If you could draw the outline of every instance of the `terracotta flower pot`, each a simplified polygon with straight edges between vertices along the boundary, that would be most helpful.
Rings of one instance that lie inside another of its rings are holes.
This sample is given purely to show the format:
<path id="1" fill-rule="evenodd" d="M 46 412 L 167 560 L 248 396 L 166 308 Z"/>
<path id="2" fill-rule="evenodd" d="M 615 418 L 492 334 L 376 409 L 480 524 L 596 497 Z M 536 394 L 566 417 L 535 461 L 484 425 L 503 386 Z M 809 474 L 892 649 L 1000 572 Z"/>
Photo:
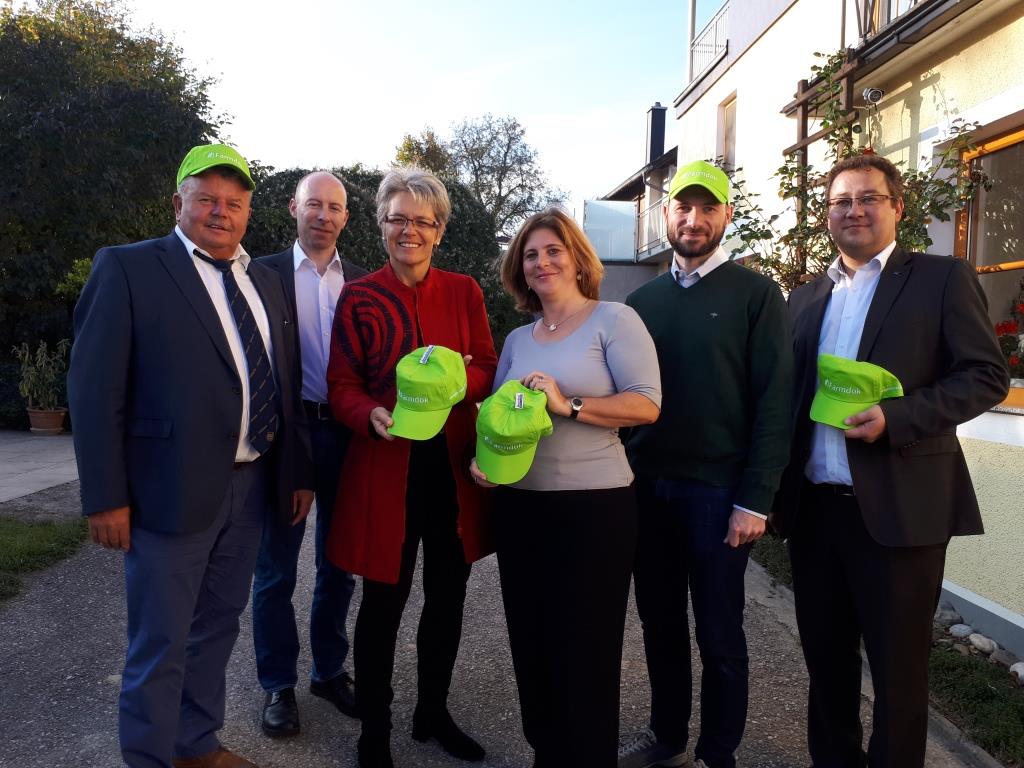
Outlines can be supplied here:
<path id="1" fill-rule="evenodd" d="M 28 408 L 27 411 L 30 421 L 30 428 L 31 432 L 42 435 L 56 435 L 62 432 L 67 409 L 45 410 Z"/>

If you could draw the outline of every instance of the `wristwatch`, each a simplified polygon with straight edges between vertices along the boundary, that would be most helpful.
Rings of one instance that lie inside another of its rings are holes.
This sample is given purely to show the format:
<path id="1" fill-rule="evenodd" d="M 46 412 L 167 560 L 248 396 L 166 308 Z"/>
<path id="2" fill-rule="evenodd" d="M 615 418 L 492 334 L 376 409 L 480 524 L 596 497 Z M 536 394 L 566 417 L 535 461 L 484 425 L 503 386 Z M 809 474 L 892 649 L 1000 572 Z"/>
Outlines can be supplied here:
<path id="1" fill-rule="evenodd" d="M 581 397 L 573 397 L 570 401 L 571 410 L 568 418 L 573 420 L 577 419 L 584 403 Z"/>

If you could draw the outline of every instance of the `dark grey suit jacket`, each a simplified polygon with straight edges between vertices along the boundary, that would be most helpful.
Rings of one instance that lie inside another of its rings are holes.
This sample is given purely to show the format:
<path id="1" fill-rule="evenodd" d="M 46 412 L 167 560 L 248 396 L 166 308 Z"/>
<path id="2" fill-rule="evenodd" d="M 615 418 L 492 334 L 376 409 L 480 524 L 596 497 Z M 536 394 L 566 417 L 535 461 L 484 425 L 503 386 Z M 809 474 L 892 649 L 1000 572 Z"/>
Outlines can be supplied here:
<path id="1" fill-rule="evenodd" d="M 173 233 L 163 238 L 101 249 L 94 258 L 92 271 L 74 312 L 75 337 L 67 379 L 84 515 L 130 505 L 133 525 L 157 532 L 186 533 L 204 530 L 212 521 L 226 491 L 234 464 L 242 406 L 240 379 L 214 305 L 181 240 Z M 308 432 L 294 373 L 297 356 L 294 313 L 278 274 L 255 261 L 247 271 L 263 302 L 269 320 L 281 420 L 274 446 L 265 459 L 274 463 L 272 501 L 281 517 L 290 518 L 293 489 L 313 489 Z"/>
<path id="2" fill-rule="evenodd" d="M 906 251 L 897 247 L 886 263 L 867 314 L 857 358 L 889 369 L 901 381 L 905 396 L 880 403 L 886 419 L 886 434 L 873 444 L 851 439 L 846 444 L 853 483 L 865 525 L 874 539 L 884 546 L 919 546 L 943 543 L 952 536 L 983 533 L 977 501 L 956 432 L 956 426 L 975 417 L 1005 399 L 1010 378 L 989 319 L 986 300 L 972 266 L 958 259 Z M 795 361 L 794 434 L 791 462 L 785 474 L 772 517 L 773 528 L 786 536 L 797 516 L 804 469 L 810 454 L 812 426 L 808 411 L 815 392 L 819 334 L 834 282 L 826 275 L 792 292 L 789 304 L 793 324 Z"/>

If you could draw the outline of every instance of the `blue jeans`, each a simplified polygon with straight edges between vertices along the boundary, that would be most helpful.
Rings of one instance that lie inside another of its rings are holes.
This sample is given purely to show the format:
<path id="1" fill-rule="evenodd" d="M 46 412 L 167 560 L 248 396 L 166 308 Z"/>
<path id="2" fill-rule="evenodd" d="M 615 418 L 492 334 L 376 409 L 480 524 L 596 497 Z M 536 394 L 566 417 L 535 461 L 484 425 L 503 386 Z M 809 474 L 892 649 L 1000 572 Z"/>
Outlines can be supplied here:
<path id="1" fill-rule="evenodd" d="M 638 477 L 639 544 L 634 572 L 636 601 L 642 625 L 652 694 L 651 726 L 660 741 L 683 749 L 687 743 L 692 691 L 691 657 L 687 608 L 688 591 L 692 602 L 696 637 L 702 661 L 700 734 L 694 754 L 711 768 L 735 768 L 734 753 L 741 740 L 745 726 L 748 694 L 748 656 L 743 628 L 744 580 L 750 545 L 734 548 L 724 543 L 736 489 L 695 482 Z"/>
<path id="2" fill-rule="evenodd" d="M 315 473 L 316 523 L 315 542 L 316 578 L 310 620 L 311 678 L 319 682 L 328 681 L 342 674 L 349 647 L 346 625 L 347 614 L 354 587 L 354 577 L 330 563 L 326 555 L 326 546 L 341 467 L 348 441 L 348 430 L 335 422 L 310 419 L 310 434 Z M 296 687 L 299 640 L 292 599 L 296 583 L 298 557 L 306 527 L 305 520 L 294 527 L 282 521 L 279 515 L 271 513 L 266 520 L 253 585 L 253 635 L 259 683 L 266 692 Z"/>

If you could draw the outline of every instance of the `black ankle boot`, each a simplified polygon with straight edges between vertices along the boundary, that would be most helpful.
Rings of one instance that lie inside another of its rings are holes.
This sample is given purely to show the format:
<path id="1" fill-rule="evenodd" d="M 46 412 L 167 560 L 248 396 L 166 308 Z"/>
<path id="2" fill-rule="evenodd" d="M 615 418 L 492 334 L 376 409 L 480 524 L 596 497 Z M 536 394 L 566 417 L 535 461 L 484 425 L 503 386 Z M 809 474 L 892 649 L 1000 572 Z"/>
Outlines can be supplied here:
<path id="1" fill-rule="evenodd" d="M 417 708 L 413 716 L 413 724 L 412 737 L 419 742 L 425 742 L 431 737 L 435 738 L 443 750 L 454 757 L 467 761 L 475 762 L 483 760 L 486 753 L 482 746 L 457 726 L 446 708 L 431 710 L 423 710 Z"/>
<path id="2" fill-rule="evenodd" d="M 395 768 L 390 749 L 390 737 L 389 733 L 379 734 L 369 734 L 364 731 L 359 738 L 357 746 L 358 764 L 359 768 Z"/>

